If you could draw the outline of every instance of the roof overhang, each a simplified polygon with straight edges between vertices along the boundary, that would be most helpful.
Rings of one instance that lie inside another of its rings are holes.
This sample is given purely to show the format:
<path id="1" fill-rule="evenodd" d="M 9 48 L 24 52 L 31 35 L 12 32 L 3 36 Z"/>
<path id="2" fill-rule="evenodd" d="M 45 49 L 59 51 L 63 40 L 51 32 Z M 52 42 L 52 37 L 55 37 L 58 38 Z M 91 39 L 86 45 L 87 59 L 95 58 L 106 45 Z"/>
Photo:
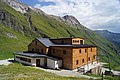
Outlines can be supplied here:
<path id="1" fill-rule="evenodd" d="M 42 54 L 35 53 L 25 52 L 16 52 L 13 54 L 17 55 L 29 57 L 34 58 L 43 58 L 48 57 L 46 55 Z"/>

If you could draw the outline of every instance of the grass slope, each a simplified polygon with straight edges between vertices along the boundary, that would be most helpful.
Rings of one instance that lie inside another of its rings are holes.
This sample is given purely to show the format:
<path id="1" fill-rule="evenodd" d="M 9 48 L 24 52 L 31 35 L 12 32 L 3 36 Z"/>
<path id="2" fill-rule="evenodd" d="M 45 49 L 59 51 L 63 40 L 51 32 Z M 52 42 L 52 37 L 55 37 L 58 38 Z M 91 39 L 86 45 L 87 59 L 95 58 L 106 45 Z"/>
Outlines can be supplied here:
<path id="1" fill-rule="evenodd" d="M 34 68 L 27 66 L 23 66 L 22 64 L 14 63 L 15 64 L 11 64 L 8 66 L 0 66 L 0 79 L 7 80 L 86 80 L 85 78 L 71 77 L 65 77 L 59 76 L 55 74 L 43 71 L 44 70 L 37 69 L 33 67 Z M 88 80 L 90 79 L 86 79 Z"/>
<path id="2" fill-rule="evenodd" d="M 53 73 L 47 72 L 44 71 L 33 67 L 28 66 L 24 66 L 24 65 L 17 63 L 13 63 L 15 64 L 11 64 L 7 66 L 3 66 L 5 65 L 0 66 L 0 80 L 95 80 L 91 78 L 90 79 L 86 78 L 74 77 L 67 77 L 59 76 Z M 104 79 L 109 80 L 119 80 L 119 77 L 113 76 L 115 77 L 109 76 L 104 76 Z M 89 75 L 91 74 L 87 75 L 90 76 L 98 78 L 97 80 L 101 80 L 102 78 L 102 76 L 100 75 Z"/>
<path id="3" fill-rule="evenodd" d="M 27 45 L 31 42 L 31 38 L 30 38 L 19 33 L 14 31 L 15 30 L 11 30 L 10 28 L 5 27 L 5 26 L 0 24 L 0 60 L 3 59 L 7 59 L 13 57 L 13 52 L 20 51 L 28 50 L 27 49 Z M 6 34 L 11 34 L 15 36 L 17 37 L 15 38 L 11 38 Z"/>

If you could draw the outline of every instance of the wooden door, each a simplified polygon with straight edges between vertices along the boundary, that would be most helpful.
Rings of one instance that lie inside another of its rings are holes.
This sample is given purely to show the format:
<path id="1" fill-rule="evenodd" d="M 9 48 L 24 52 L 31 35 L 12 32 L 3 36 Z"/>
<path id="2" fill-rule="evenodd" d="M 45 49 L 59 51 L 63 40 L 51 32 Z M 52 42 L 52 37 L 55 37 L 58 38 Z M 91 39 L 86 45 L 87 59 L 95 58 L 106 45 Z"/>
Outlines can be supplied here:
<path id="1" fill-rule="evenodd" d="M 36 59 L 36 66 L 39 67 L 40 67 L 40 59 Z"/>

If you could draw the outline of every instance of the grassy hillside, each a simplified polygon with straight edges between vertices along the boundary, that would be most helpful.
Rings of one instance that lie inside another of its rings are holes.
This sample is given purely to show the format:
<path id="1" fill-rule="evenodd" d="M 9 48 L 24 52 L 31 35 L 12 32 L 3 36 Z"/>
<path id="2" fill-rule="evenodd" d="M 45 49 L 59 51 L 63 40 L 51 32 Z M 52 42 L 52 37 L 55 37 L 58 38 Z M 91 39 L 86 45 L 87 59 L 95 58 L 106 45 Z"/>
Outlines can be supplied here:
<path id="1" fill-rule="evenodd" d="M 120 48 L 120 33 L 117 33 L 111 32 L 107 30 L 95 30 L 95 32 L 96 32 L 105 38 L 113 43 Z"/>
<path id="2" fill-rule="evenodd" d="M 102 58 L 101 59 L 101 61 L 108 62 L 108 57 L 106 56 L 110 56 L 111 60 L 111 64 L 112 68 L 118 68 L 116 67 L 120 66 L 120 58 L 116 53 L 117 47 L 115 46 L 111 43 L 102 37 L 91 30 L 81 25 L 77 26 L 77 28 L 72 27 L 68 24 L 63 21 L 59 21 L 54 18 L 50 17 L 49 15 L 41 14 L 35 11 L 31 10 L 30 10 L 25 14 L 21 14 L 21 13 L 16 11 L 9 6 L 5 3 L 1 1 L 0 2 L 0 39 L 0 56 L 5 56 L 1 58 L 0 59 L 2 59 L 6 58 L 11 57 L 11 56 L 10 52 L 11 53 L 17 51 L 23 51 L 27 50 L 27 45 L 36 37 L 48 37 L 52 38 L 63 37 L 71 37 L 69 36 L 80 37 L 85 38 L 85 43 L 92 44 L 94 44 L 98 46 L 98 57 Z M 16 38 L 10 38 L 9 34 L 11 34 Z M 8 57 L 9 53 L 10 55 Z"/>
<path id="3" fill-rule="evenodd" d="M 76 77 L 67 77 L 59 76 L 55 74 L 48 72 L 46 72 L 42 70 L 34 68 L 35 67 L 23 66 L 22 64 L 14 63 L 15 64 L 11 64 L 8 66 L 3 66 L 5 65 L 1 66 L 0 67 L 0 79 L 3 80 L 95 80 L 91 78 L 90 79 L 86 78 Z M 108 80 L 112 80 L 110 79 L 115 80 L 119 80 L 119 77 L 104 76 L 104 79 Z M 90 75 L 88 76 L 93 76 L 99 79 L 96 80 L 101 80 L 102 76 L 98 75 L 100 76 L 96 75 Z"/>
<path id="4" fill-rule="evenodd" d="M 0 66 L 0 79 L 5 80 L 85 80 L 85 78 L 70 77 L 65 77 L 59 76 L 55 74 L 47 72 L 44 71 L 39 69 L 39 70 L 33 67 L 34 68 L 30 67 L 24 66 L 20 64 L 14 63 L 16 64 L 11 64 L 8 66 Z M 89 80 L 88 78 L 87 80 Z"/>
<path id="5" fill-rule="evenodd" d="M 7 59 L 13 57 L 13 52 L 20 51 L 22 51 L 27 50 L 27 46 L 31 41 L 32 39 L 29 37 L 23 35 L 19 33 L 14 31 L 15 30 L 11 30 L 10 28 L 5 27 L 5 26 L 0 24 L 0 59 Z M 15 36 L 13 38 L 9 36 L 11 33 L 11 36 Z"/>

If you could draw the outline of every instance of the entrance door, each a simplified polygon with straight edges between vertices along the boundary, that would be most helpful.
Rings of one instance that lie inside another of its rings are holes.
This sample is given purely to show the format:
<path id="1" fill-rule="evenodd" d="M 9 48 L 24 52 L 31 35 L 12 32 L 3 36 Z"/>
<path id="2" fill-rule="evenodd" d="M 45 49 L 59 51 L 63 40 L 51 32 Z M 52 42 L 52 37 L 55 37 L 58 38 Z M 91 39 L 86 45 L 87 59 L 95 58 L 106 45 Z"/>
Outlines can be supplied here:
<path id="1" fill-rule="evenodd" d="M 44 58 L 44 66 L 47 67 L 47 58 Z"/>
<path id="2" fill-rule="evenodd" d="M 39 67 L 40 67 L 40 59 L 36 59 L 36 66 Z"/>

